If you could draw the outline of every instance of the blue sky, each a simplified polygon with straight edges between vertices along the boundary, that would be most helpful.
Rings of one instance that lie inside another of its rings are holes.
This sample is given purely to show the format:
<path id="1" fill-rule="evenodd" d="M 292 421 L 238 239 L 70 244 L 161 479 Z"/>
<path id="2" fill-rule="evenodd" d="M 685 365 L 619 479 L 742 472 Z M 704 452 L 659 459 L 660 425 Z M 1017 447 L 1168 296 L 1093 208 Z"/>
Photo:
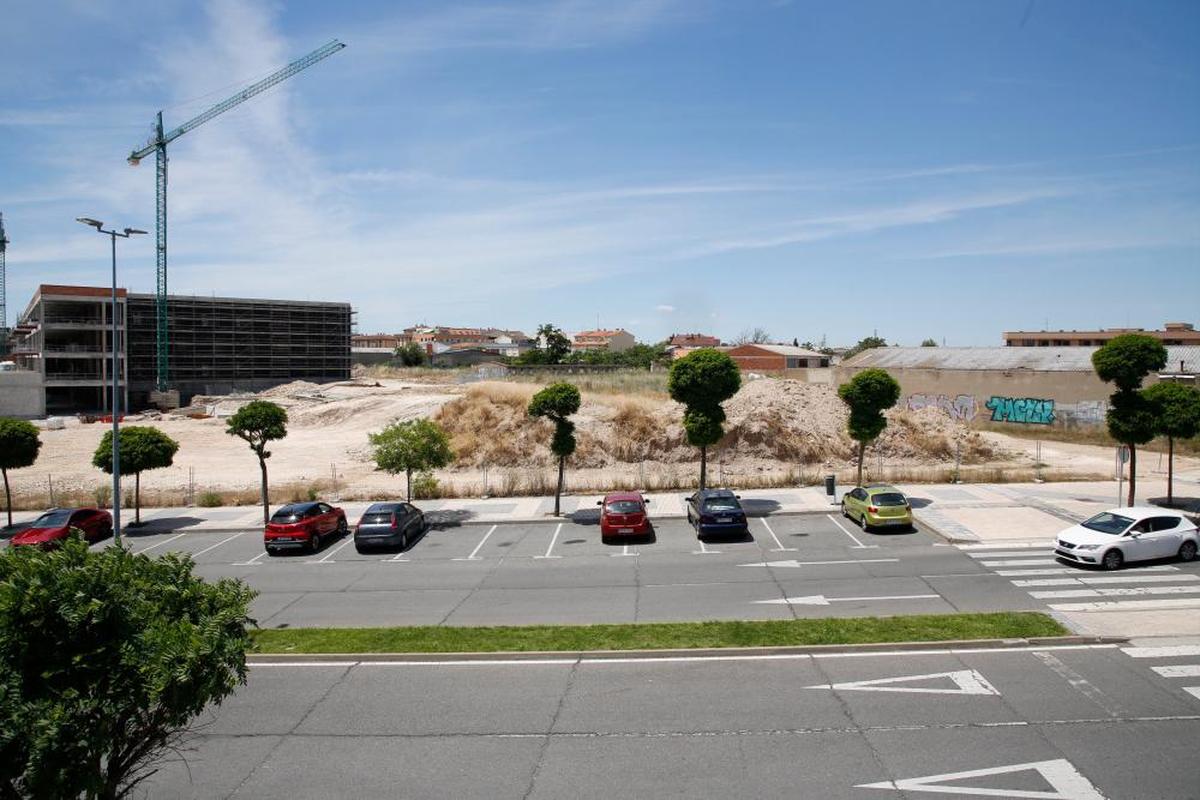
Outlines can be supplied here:
<path id="1" fill-rule="evenodd" d="M 873 332 L 906 345 L 930 336 L 951 345 L 996 345 L 1007 328 L 1159 327 L 1164 320 L 1200 321 L 1200 3 L 1019 0 L 982 2 L 792 2 L 760 0 L 578 0 L 298 3 L 75 0 L 9 4 L 0 21 L 0 205 L 9 235 L 9 321 L 39 283 L 107 283 L 106 243 L 73 221 L 77 215 L 153 230 L 153 161 L 134 169 L 124 162 L 162 107 L 169 127 L 334 37 L 347 49 L 176 141 L 170 148 L 170 289 L 182 293 L 345 300 L 357 307 L 360 331 L 397 330 L 415 322 L 532 328 L 548 320 L 566 329 L 623 326 L 649 342 L 675 331 L 702 330 L 728 338 L 757 325 L 777 338 L 850 343 Z M 153 236 L 120 248 L 122 282 L 135 291 L 154 291 Z"/>

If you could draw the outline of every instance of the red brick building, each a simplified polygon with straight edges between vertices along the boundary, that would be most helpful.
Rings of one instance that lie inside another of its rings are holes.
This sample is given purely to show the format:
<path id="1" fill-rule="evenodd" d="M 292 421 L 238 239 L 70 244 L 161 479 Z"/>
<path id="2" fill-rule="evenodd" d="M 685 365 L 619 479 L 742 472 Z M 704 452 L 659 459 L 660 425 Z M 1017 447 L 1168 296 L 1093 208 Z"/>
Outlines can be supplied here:
<path id="1" fill-rule="evenodd" d="M 728 354 L 738 365 L 742 371 L 755 372 L 783 372 L 787 370 L 829 367 L 829 357 L 820 353 L 793 346 L 768 344 L 756 344 L 748 343 L 728 349 Z"/>

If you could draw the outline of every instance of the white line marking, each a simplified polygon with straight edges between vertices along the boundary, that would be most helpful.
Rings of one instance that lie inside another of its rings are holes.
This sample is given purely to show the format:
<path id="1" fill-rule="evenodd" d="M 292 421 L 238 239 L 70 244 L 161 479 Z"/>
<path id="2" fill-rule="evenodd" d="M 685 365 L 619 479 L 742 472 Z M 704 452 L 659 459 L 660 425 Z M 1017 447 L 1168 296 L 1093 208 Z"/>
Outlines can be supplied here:
<path id="1" fill-rule="evenodd" d="M 1200 677 L 1200 665 L 1192 664 L 1194 665 L 1172 665 L 1152 667 L 1152 670 L 1164 678 L 1179 678 Z"/>
<path id="2" fill-rule="evenodd" d="M 832 522 L 844 533 L 855 542 L 856 547 L 862 549 L 868 549 L 877 548 L 879 545 L 865 545 L 852 534 L 832 515 L 828 513 L 827 518 Z"/>
<path id="3" fill-rule="evenodd" d="M 544 665 L 573 665 L 579 663 L 579 658 L 532 658 L 530 659 L 511 660 L 495 659 L 486 660 L 406 661 L 367 661 L 357 662 L 357 666 L 364 667 L 425 666 L 473 666 Z"/>
<path id="4" fill-rule="evenodd" d="M 402 550 L 390 559 L 380 559 L 386 563 L 406 563 L 410 561 L 406 556 L 406 551 Z"/>
<path id="5" fill-rule="evenodd" d="M 1034 762 L 960 772 L 926 776 L 896 781 L 886 781 L 858 785 L 854 788 L 867 788 L 917 792 L 1042 800 L 1105 800 L 1104 796 L 1065 758 L 1045 761 Z M 946 786 L 945 782 L 974 778 L 1017 773 L 1035 770 L 1054 791 L 997 789 L 967 786 L 960 783 Z"/>
<path id="6" fill-rule="evenodd" d="M 1019 577 L 1024 576 L 1066 574 L 1081 575 L 1088 574 L 1080 567 L 1065 567 L 1061 568 L 1028 569 L 1022 570 L 997 570 L 995 574 L 1006 577 Z M 1179 567 L 1167 565 L 1138 568 L 1137 572 L 1151 572 L 1178 571 Z"/>
<path id="7" fill-rule="evenodd" d="M 1049 542 L 1042 540 L 1027 540 L 1025 541 L 1015 541 L 992 543 L 966 544 L 959 544 L 955 546 L 971 555 L 976 551 L 982 551 L 1027 548 L 1052 548 L 1056 545 L 1053 540 Z M 988 557 L 987 552 L 975 557 Z"/>
<path id="8" fill-rule="evenodd" d="M 184 536 L 187 533 L 178 533 L 164 540 L 155 543 L 134 552 L 135 555 L 147 552 Z"/>
<path id="9" fill-rule="evenodd" d="M 612 554 L 612 557 L 635 557 L 639 555 L 639 551 L 630 551 L 630 546 L 626 543 L 622 548 L 622 552 Z"/>
<path id="10" fill-rule="evenodd" d="M 784 547 L 779 539 L 765 518 L 760 518 L 760 520 L 777 545 L 773 552 L 798 551 L 798 548 L 792 548 Z"/>
<path id="11" fill-rule="evenodd" d="M 193 558 L 197 558 L 218 547 L 223 544 L 241 536 L 250 531 L 242 531 L 226 538 L 191 555 Z"/>
<path id="12" fill-rule="evenodd" d="M 1171 609 L 1200 608 L 1200 598 L 1194 599 L 1164 599 L 1079 603 L 1049 604 L 1051 609 L 1059 611 L 1081 611 L 1079 612 L 1154 610 Z"/>
<path id="13" fill-rule="evenodd" d="M 702 554 L 706 555 L 709 554 L 720 554 L 720 551 L 712 550 L 708 549 L 705 542 L 702 538 L 698 537 L 698 541 L 700 550 L 691 552 L 698 555 Z"/>
<path id="14" fill-rule="evenodd" d="M 1000 692 L 984 678 L 982 674 L 974 669 L 956 671 L 829 684 L 812 685 L 804 688 L 852 691 L 914 693 L 964 695 L 981 695 L 1000 696 Z M 957 688 L 935 688 L 900 686 L 894 686 L 898 683 L 935 680 L 949 678 Z"/>
<path id="15" fill-rule="evenodd" d="M 248 665 L 252 668 L 267 667 L 342 667 L 349 668 L 357 665 L 361 662 L 353 661 L 330 661 L 326 662 L 314 661 L 304 661 L 302 662 L 254 662 Z"/>
<path id="16" fill-rule="evenodd" d="M 497 529 L 498 525 L 493 525 L 472 552 L 465 558 L 460 557 L 451 559 L 455 561 L 477 560 L 476 555 L 496 529 Z"/>
<path id="17" fill-rule="evenodd" d="M 1121 652 L 1133 658 L 1163 658 L 1200 656 L 1200 645 L 1182 645 L 1178 646 L 1143 646 L 1121 647 Z"/>
<path id="18" fill-rule="evenodd" d="M 1039 599 L 1056 599 L 1095 597 L 1120 597 L 1154 595 L 1191 594 L 1200 593 L 1200 586 L 1152 586 L 1148 587 L 1135 587 L 1089 588 L 1065 590 L 1039 591 L 1028 592 L 1033 597 Z"/>
<path id="19" fill-rule="evenodd" d="M 534 556 L 535 559 L 539 559 L 560 558 L 560 556 L 553 556 L 551 555 L 553 548 L 562 529 L 564 523 L 558 523 L 556 527 L 553 535 L 545 554 L 541 556 Z"/>
<path id="20" fill-rule="evenodd" d="M 1118 575 L 1110 576 L 1106 575 L 1043 579 L 1023 580 L 1015 580 L 1011 581 L 1015 586 L 1022 587 L 1045 586 L 1109 584 L 1148 583 L 1172 583 L 1200 581 L 1200 576 L 1188 574 L 1178 575 Z"/>
<path id="21" fill-rule="evenodd" d="M 737 565 L 744 567 L 763 567 L 796 568 L 807 565 L 833 565 L 879 563 L 892 563 L 899 562 L 899 558 L 882 558 L 878 559 L 861 559 L 839 560 L 811 561 L 787 560 L 749 563 Z"/>
<path id="22" fill-rule="evenodd" d="M 233 565 L 240 566 L 255 565 L 259 565 L 258 561 L 263 558 L 267 555 L 267 551 L 265 550 L 257 556 L 250 560 L 245 562 L 234 562 Z"/>
<path id="23" fill-rule="evenodd" d="M 1052 558 L 1037 558 L 1033 559 L 1006 559 L 994 561 L 983 560 L 977 563 L 987 567 L 1020 567 L 1029 566 L 1052 565 L 1060 563 L 1056 559 Z"/>
<path id="24" fill-rule="evenodd" d="M 304 563 L 313 563 L 317 564 L 326 563 L 336 563 L 331 560 L 336 553 L 353 543 L 353 537 L 348 536 L 346 540 L 328 553 L 318 561 L 307 561 Z"/>
<path id="25" fill-rule="evenodd" d="M 1098 688 L 1050 652 L 1038 652 L 1033 654 L 1035 658 L 1039 659 L 1066 681 L 1074 688 L 1114 718 L 1119 716 L 1118 711 L 1109 703 L 1106 695 Z"/>
<path id="26" fill-rule="evenodd" d="M 822 595 L 801 596 L 757 601 L 752 601 L 756 604 L 818 605 L 827 605 L 832 602 L 844 602 L 886 600 L 921 599 L 937 599 L 941 596 L 937 594 L 918 594 L 914 595 L 846 597 L 826 597 Z"/>
<path id="27" fill-rule="evenodd" d="M 1200 699 L 1200 686 L 1195 687 L 1182 687 L 1184 690 L 1198 699 Z"/>
<path id="28" fill-rule="evenodd" d="M 997 551 L 969 552 L 966 554 L 975 559 L 1006 558 L 1029 558 L 1040 554 L 1031 552 L 1032 548 L 1023 551 Z M 1053 548 L 1046 551 L 1043 555 L 1048 557 L 1053 555 Z"/>

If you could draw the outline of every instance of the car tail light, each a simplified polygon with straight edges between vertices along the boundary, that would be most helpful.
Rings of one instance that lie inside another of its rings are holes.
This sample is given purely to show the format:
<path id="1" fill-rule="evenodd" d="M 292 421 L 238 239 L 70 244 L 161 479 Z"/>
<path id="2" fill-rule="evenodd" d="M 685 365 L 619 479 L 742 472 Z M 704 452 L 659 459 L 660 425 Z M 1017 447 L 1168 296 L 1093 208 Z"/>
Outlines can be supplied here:
<path id="1" fill-rule="evenodd" d="M 874 514 L 878 513 L 878 508 L 874 506 L 868 506 L 867 510 L 868 512 L 869 513 Z"/>
<path id="2" fill-rule="evenodd" d="M 715 521 L 715 516 L 708 514 L 702 514 L 700 518 L 702 522 L 706 522 L 710 523 Z"/>
<path id="3" fill-rule="evenodd" d="M 393 530 L 397 528 L 398 526 L 396 517 L 394 515 L 391 517 L 391 521 L 390 526 Z"/>

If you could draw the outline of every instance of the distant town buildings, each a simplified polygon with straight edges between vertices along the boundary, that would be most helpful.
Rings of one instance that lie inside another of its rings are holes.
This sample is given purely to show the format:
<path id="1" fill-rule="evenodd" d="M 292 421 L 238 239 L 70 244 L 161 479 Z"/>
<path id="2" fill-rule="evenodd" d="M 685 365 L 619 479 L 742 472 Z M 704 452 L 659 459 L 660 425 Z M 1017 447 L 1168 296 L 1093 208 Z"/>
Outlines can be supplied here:
<path id="1" fill-rule="evenodd" d="M 830 359 L 828 355 L 798 347 L 783 345 L 748 343 L 731 348 L 727 352 L 742 371 L 764 373 L 779 373 L 786 374 L 791 370 L 804 370 L 830 367 Z"/>
<path id="2" fill-rule="evenodd" d="M 717 337 L 707 335 L 699 333 L 673 333 L 668 341 L 668 346 L 673 347 L 694 349 L 696 348 L 711 347 L 715 348 L 721 346 L 721 340 Z"/>
<path id="3" fill-rule="evenodd" d="M 599 350 L 603 349 L 612 352 L 620 352 L 631 348 L 637 343 L 632 334 L 625 330 L 619 328 L 614 330 L 603 329 L 584 331 L 575 334 L 572 343 L 573 350 L 578 351 Z"/>
<path id="4" fill-rule="evenodd" d="M 1200 346 L 1200 331 L 1196 331 L 1193 324 L 1181 322 L 1169 322 L 1164 324 L 1164 330 L 1147 330 L 1139 328 L 1111 328 L 1088 331 L 1065 330 L 1051 331 L 1010 331 L 1003 334 L 1005 345 L 1011 347 L 1091 347 L 1100 346 L 1118 335 L 1129 333 L 1137 333 L 1158 338 L 1165 346 Z"/>

